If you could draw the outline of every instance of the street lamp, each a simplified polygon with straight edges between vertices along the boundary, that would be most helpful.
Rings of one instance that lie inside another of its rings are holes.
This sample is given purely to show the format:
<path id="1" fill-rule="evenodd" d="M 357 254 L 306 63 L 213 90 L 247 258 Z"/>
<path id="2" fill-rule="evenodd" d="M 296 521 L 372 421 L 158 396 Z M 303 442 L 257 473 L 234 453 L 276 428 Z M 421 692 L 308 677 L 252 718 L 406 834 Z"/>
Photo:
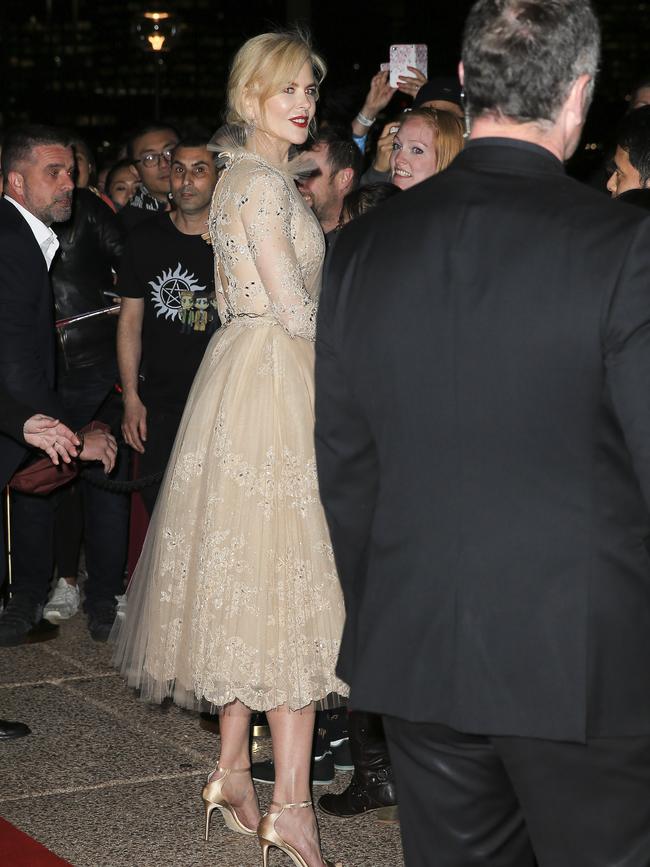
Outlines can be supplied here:
<path id="1" fill-rule="evenodd" d="M 133 27 L 133 33 L 137 43 L 146 53 L 154 55 L 155 86 L 155 119 L 160 120 L 160 104 L 161 100 L 160 85 L 160 77 L 161 71 L 164 66 L 163 54 L 169 52 L 175 44 L 181 31 L 181 25 L 176 15 L 165 10 L 159 9 L 158 10 L 146 11 L 136 17 Z"/>

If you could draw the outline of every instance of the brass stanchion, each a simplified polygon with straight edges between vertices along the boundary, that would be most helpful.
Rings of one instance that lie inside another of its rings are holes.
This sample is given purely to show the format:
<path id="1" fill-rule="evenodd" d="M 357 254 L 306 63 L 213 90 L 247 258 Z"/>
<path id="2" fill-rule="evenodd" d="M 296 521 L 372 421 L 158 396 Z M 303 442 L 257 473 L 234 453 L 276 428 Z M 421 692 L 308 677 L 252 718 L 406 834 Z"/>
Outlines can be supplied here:
<path id="1" fill-rule="evenodd" d="M 3 516 L 3 531 L 5 540 L 6 562 L 6 577 L 2 585 L 2 591 L 1 593 L 3 605 L 6 606 L 11 594 L 12 576 L 12 561 L 11 538 L 11 497 L 8 485 L 4 491 Z"/>

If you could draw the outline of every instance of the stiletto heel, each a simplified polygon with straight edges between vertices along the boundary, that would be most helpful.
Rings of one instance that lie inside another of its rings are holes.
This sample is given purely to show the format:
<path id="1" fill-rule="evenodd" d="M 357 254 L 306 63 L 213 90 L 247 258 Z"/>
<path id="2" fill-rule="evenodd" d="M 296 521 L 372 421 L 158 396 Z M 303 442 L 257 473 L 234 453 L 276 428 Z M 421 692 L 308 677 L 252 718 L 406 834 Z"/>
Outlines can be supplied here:
<path id="1" fill-rule="evenodd" d="M 307 808 L 312 807 L 312 801 L 281 804 L 272 800 L 271 805 L 280 808 L 278 812 L 269 811 L 262 818 L 257 830 L 257 835 L 262 851 L 262 857 L 263 867 L 268 867 L 268 852 L 271 847 L 276 847 L 289 856 L 296 867 L 308 867 L 307 863 L 297 850 L 279 835 L 275 827 L 277 821 L 286 809 L 297 808 Z M 323 858 L 323 863 L 328 867 L 340 867 L 340 865 Z"/>
<path id="2" fill-rule="evenodd" d="M 220 811 L 228 828 L 239 833 L 251 836 L 256 835 L 256 831 L 248 828 L 241 822 L 235 810 L 223 793 L 223 784 L 230 774 L 243 773 L 249 773 L 251 768 L 239 769 L 230 769 L 216 768 L 223 772 L 223 776 L 214 782 L 209 781 L 211 773 L 208 777 L 208 781 L 202 791 L 202 797 L 206 813 L 205 840 L 208 841 L 211 815 L 215 808 Z"/>

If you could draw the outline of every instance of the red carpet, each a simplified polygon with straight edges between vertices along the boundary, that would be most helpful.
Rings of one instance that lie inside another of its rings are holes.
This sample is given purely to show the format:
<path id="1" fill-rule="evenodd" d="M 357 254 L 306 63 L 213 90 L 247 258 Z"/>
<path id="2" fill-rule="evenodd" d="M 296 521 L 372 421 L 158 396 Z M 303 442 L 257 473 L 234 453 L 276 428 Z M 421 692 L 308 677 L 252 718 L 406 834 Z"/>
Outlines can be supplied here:
<path id="1" fill-rule="evenodd" d="M 73 867 L 69 863 L 49 851 L 39 843 L 0 817 L 0 863 L 5 867 Z"/>

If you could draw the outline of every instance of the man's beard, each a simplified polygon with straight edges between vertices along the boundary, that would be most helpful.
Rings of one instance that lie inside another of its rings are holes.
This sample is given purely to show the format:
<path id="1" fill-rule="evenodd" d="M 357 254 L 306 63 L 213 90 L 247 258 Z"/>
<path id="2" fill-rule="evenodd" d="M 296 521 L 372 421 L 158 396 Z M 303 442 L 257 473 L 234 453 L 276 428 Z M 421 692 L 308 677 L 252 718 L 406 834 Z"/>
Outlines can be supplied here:
<path id="1" fill-rule="evenodd" d="M 70 195 L 56 200 L 43 211 L 43 215 L 38 217 L 47 225 L 66 222 L 70 219 L 72 212 L 72 195 Z"/>

